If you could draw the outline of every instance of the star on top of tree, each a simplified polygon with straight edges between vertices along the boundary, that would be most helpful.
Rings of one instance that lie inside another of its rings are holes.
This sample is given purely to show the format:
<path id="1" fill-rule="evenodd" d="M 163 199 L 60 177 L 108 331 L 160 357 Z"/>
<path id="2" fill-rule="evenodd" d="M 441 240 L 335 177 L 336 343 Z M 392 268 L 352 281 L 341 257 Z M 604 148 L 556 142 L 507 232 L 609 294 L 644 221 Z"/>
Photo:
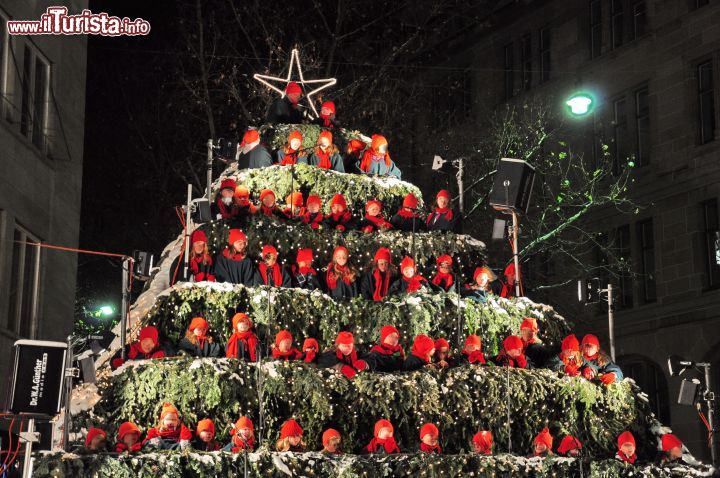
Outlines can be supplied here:
<path id="1" fill-rule="evenodd" d="M 285 88 L 290 81 L 294 81 L 302 87 L 306 100 L 316 119 L 319 115 L 312 100 L 312 95 L 317 93 L 322 90 L 337 83 L 336 78 L 305 80 L 301 69 L 299 53 L 297 49 L 292 49 L 291 56 L 287 75 L 286 79 L 267 75 L 258 74 L 254 74 L 253 78 L 281 94 L 281 98 L 285 96 Z M 300 79 L 293 79 L 293 72 L 295 65 L 297 68 L 297 74 Z M 311 85 L 315 88 L 307 92 L 306 85 Z M 282 85 L 282 88 L 274 85 Z"/>

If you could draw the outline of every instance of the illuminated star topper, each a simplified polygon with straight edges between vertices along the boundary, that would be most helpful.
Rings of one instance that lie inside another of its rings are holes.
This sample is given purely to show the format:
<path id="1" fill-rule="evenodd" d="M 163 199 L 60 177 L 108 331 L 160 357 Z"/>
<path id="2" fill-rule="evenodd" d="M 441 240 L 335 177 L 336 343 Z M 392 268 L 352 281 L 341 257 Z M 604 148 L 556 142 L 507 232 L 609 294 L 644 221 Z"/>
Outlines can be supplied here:
<path id="1" fill-rule="evenodd" d="M 312 95 L 324 89 L 337 83 L 335 78 L 309 80 L 305 80 L 303 74 L 300 63 L 299 54 L 298 49 L 292 49 L 290 63 L 286 79 L 267 75 L 254 74 L 253 78 L 281 94 L 281 98 L 285 96 L 285 88 L 289 82 L 294 81 L 303 88 L 309 107 L 315 115 L 316 119 L 319 115 L 312 100 Z M 297 72 L 299 79 L 293 80 L 293 67 L 297 65 Z M 305 85 L 313 85 L 314 89 L 306 92 Z M 279 84 L 283 87 L 281 89 L 272 83 Z"/>

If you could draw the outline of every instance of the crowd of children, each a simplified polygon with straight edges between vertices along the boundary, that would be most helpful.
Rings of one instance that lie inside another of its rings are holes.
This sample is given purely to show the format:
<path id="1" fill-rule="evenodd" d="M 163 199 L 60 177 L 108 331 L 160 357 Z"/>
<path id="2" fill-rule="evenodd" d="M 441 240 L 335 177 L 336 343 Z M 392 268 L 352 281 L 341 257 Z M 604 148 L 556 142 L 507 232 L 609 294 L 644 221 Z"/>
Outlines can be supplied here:
<path id="1" fill-rule="evenodd" d="M 193 450 L 203 452 L 217 452 L 242 453 L 256 451 L 259 445 L 256 440 L 254 424 L 248 416 L 242 416 L 233 424 L 229 424 L 231 441 L 224 445 L 216 440 L 216 427 L 214 421 L 206 417 L 198 422 L 194 432 L 184 425 L 176 408 L 172 404 L 164 403 L 157 424 L 149 429 L 144 437 L 140 428 L 132 422 L 125 422 L 118 427 L 116 444 L 109 448 L 107 433 L 99 428 L 91 428 L 87 434 L 83 454 L 110 452 L 131 454 L 143 451 L 162 450 Z M 387 419 L 378 419 L 374 426 L 372 439 L 362 448 L 356 447 L 364 454 L 393 454 L 414 452 L 443 455 L 438 425 L 429 422 L 422 425 L 419 430 L 419 447 L 414 450 L 401 450 L 395 437 L 394 425 Z M 535 436 L 527 458 L 545 458 L 554 455 L 577 458 L 582 456 L 583 446 L 579 439 L 571 435 L 564 436 L 559 445 L 553 449 L 554 439 L 547 426 Z M 275 451 L 300 453 L 309 451 L 304 438 L 304 431 L 296 419 L 288 419 L 281 425 Z M 661 450 L 656 459 L 660 463 L 676 463 L 683 459 L 683 444 L 674 434 L 666 434 L 661 437 Z M 618 436 L 616 459 L 633 466 L 637 460 L 635 439 L 632 433 L 626 430 Z M 341 432 L 334 428 L 326 428 L 321 435 L 322 453 L 331 456 L 343 455 Z M 494 451 L 492 431 L 480 430 L 473 436 L 469 447 L 472 453 L 480 455 L 492 455 Z"/>

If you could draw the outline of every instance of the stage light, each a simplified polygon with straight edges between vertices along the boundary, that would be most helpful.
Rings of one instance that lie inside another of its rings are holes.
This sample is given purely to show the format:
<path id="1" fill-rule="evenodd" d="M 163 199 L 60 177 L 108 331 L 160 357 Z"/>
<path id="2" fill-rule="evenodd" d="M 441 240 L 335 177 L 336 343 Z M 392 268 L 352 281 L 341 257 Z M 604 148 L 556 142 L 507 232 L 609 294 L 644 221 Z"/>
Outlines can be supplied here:
<path id="1" fill-rule="evenodd" d="M 589 94 L 583 93 L 577 93 L 570 97 L 565 103 L 569 107 L 570 113 L 576 116 L 582 116 L 586 115 L 591 112 L 594 102 L 593 98 Z"/>

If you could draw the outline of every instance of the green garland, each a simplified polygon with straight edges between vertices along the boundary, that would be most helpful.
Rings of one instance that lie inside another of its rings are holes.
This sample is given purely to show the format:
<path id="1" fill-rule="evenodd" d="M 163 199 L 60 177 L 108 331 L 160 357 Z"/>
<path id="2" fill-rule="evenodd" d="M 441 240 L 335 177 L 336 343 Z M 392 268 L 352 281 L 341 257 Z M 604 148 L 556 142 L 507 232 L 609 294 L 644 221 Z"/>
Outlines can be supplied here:
<path id="1" fill-rule="evenodd" d="M 616 436 L 629 428 L 637 438 L 639 456 L 654 456 L 657 439 L 651 431 L 655 424 L 646 401 L 638 397 L 639 389 L 628 381 L 606 387 L 546 370 L 524 370 L 495 367 L 464 366 L 445 371 L 425 370 L 408 373 L 361 373 L 351 382 L 332 369 L 318 369 L 313 365 L 295 362 L 266 362 L 260 367 L 229 359 L 165 359 L 128 365 L 102 381 L 100 387 L 102 397 L 93 410 L 94 417 L 110 431 L 127 419 L 146 429 L 154 425 L 163 402 L 168 401 L 177 406 L 184 422 L 190 426 L 205 417 L 214 417 L 219 440 L 228 441 L 230 425 L 241 415 L 246 414 L 256 421 L 259 415 L 258 396 L 262 397 L 266 436 L 274 443 L 282 422 L 294 416 L 305 430 L 305 439 L 311 449 L 319 449 L 321 432 L 330 424 L 342 430 L 345 450 L 360 452 L 371 438 L 374 422 L 381 417 L 393 421 L 401 451 L 415 451 L 418 446 L 418 430 L 423 423 L 430 421 L 439 425 L 442 448 L 451 454 L 468 450 L 472 435 L 480 429 L 493 430 L 496 452 L 508 452 L 507 406 L 512 420 L 512 452 L 523 454 L 530 450 L 532 439 L 543 427 L 549 426 L 558 441 L 566 434 L 578 436 L 589 456 L 600 458 L 614 456 Z M 263 375 L 258 387 L 258 372 Z"/>
<path id="2" fill-rule="evenodd" d="M 197 284 L 177 284 L 168 294 L 160 296 L 142 323 L 156 326 L 167 339 L 176 344 L 183 336 L 192 318 L 200 315 L 208 321 L 215 341 L 224 344 L 232 330 L 231 319 L 236 311 L 247 312 L 256 324 L 259 338 L 269 344 L 280 329 L 289 329 L 298 343 L 305 337 L 316 337 L 321 344 L 331 345 L 339 331 L 348 330 L 354 333 L 358 343 L 371 344 L 377 342 L 381 326 L 391 324 L 403 331 L 401 339 L 406 348 L 410 346 L 415 335 L 425 333 L 433 337 L 445 337 L 452 343 L 456 342 L 458 314 L 457 294 L 437 294 L 419 293 L 394 297 L 382 302 L 367 301 L 360 297 L 347 302 L 339 302 L 318 291 L 311 292 L 295 288 L 284 289 L 263 287 L 251 288 L 238 285 L 201 283 Z M 484 304 L 462 299 L 462 338 L 469 333 L 480 334 L 486 354 L 496 354 L 502 341 L 509 334 L 518 333 L 522 320 L 529 316 L 537 318 L 541 339 L 549 346 L 556 346 L 571 331 L 568 323 L 551 308 L 525 299 L 508 300 L 492 297 Z M 268 316 L 268 297 L 273 298 Z"/>
<path id="3" fill-rule="evenodd" d="M 473 476 L 479 478 L 577 478 L 579 464 L 576 459 L 553 458 L 542 460 L 531 460 L 511 455 L 480 456 L 476 455 L 420 455 L 363 456 L 349 455 L 336 458 L 316 453 L 295 454 L 262 451 L 247 455 L 248 476 L 266 478 L 285 478 L 289 476 L 354 478 L 421 477 L 427 478 L 442 477 Z M 243 477 L 245 461 L 244 455 L 221 453 L 189 453 L 168 452 L 137 455 L 97 455 L 64 457 L 60 454 L 46 455 L 37 461 L 33 476 L 40 478 L 170 478 L 192 476 L 196 478 Z M 663 467 L 650 464 L 635 466 L 627 466 L 614 460 L 602 460 L 584 464 L 585 477 L 592 478 L 683 478 L 689 476 L 709 476 L 709 468 L 678 465 Z"/>
<path id="4" fill-rule="evenodd" d="M 455 259 L 454 267 L 470 281 L 475 267 L 485 263 L 486 257 L 484 244 L 474 240 L 468 240 L 466 236 L 451 233 L 433 232 L 417 233 L 413 241 L 411 234 L 394 231 L 371 234 L 355 231 L 345 233 L 323 230 L 312 230 L 308 225 L 260 216 L 254 216 L 245 224 L 233 224 L 223 221 L 206 224 L 200 227 L 208 237 L 208 247 L 211 255 L 221 251 L 227 246 L 228 232 L 231 227 L 240 227 L 248 236 L 249 257 L 258 258 L 263 244 L 273 244 L 280 254 L 280 259 L 288 265 L 295 264 L 297 250 L 301 248 L 312 248 L 314 252 L 316 270 L 325 267 L 332 261 L 332 253 L 336 245 L 344 245 L 350 252 L 350 264 L 362 270 L 369 268 L 376 250 L 382 246 L 392 250 L 394 263 L 398 264 L 404 255 L 413 255 L 420 272 L 431 278 L 436 270 L 436 258 L 443 254 L 452 255 Z"/>

